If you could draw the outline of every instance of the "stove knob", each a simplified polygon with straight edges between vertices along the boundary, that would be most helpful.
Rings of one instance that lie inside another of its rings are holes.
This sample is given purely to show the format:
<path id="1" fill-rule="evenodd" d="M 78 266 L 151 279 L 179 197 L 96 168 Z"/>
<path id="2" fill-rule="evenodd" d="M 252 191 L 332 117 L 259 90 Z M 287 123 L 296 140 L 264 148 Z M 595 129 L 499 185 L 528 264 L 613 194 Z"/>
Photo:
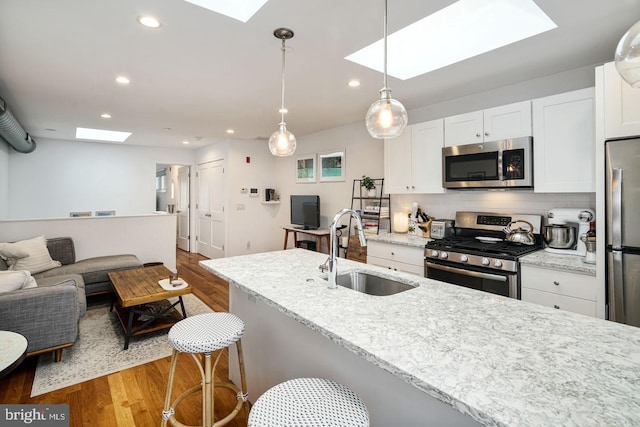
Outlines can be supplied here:
<path id="1" fill-rule="evenodd" d="M 432 250 L 431 252 L 431 256 L 433 257 L 437 257 L 439 256 L 439 252 L 436 250 Z"/>
<path id="2" fill-rule="evenodd" d="M 494 266 L 499 268 L 502 267 L 503 264 L 501 260 L 495 260 L 494 265 Z"/>
<path id="3" fill-rule="evenodd" d="M 446 259 L 448 258 L 448 254 L 447 252 L 443 252 L 440 254 L 440 258 L 442 259 Z"/>
<path id="4" fill-rule="evenodd" d="M 482 258 L 481 264 L 486 266 L 490 264 L 490 262 L 488 258 Z"/>
<path id="5" fill-rule="evenodd" d="M 465 263 L 469 260 L 467 255 L 461 255 L 460 260 L 460 261 Z"/>

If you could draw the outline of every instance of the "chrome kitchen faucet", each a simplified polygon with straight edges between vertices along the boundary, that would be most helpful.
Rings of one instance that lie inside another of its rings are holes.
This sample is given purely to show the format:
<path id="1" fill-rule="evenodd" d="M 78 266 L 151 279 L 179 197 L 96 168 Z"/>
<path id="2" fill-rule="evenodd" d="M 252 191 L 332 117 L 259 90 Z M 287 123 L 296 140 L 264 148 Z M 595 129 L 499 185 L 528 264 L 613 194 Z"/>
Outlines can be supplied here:
<path id="1" fill-rule="evenodd" d="M 336 280 L 337 278 L 337 262 L 338 254 L 337 227 L 338 223 L 342 216 L 349 213 L 356 221 L 356 230 L 357 230 L 361 246 L 365 247 L 367 245 L 363 230 L 363 228 L 360 215 L 352 209 L 344 208 L 336 214 L 330 226 L 330 252 L 328 260 L 319 268 L 323 271 L 327 270 L 327 264 L 328 262 L 329 280 L 329 284 L 328 288 L 333 289 L 337 288 Z"/>

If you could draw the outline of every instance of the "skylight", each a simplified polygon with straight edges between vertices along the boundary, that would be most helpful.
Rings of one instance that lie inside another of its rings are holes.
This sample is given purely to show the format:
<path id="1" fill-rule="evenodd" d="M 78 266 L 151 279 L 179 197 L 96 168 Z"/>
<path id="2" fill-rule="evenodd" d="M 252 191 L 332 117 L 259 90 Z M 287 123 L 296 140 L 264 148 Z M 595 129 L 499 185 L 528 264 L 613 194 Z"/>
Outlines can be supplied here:
<path id="1" fill-rule="evenodd" d="M 126 141 L 131 134 L 130 132 L 125 132 L 104 130 L 98 129 L 82 128 L 78 127 L 76 131 L 76 138 L 79 139 L 116 142 L 122 142 Z"/>
<path id="2" fill-rule="evenodd" d="M 489 1 L 469 0 L 460 0 L 455 3 L 404 28 L 388 36 L 388 74 L 401 80 L 405 80 L 464 60 L 556 28 L 558 26 L 531 0 L 493 0 Z M 346 57 L 346 59 L 377 71 L 383 72 L 383 39 L 376 42 Z"/>
<path id="3" fill-rule="evenodd" d="M 224 15 L 245 23 L 269 0 L 184 0 L 193 4 Z"/>

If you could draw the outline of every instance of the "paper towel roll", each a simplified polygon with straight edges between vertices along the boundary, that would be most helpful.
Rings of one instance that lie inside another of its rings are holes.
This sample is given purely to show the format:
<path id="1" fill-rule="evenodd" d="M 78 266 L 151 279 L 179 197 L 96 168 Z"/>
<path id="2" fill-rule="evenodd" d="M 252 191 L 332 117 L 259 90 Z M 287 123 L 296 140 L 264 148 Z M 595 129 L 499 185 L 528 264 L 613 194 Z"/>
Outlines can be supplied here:
<path id="1" fill-rule="evenodd" d="M 347 247 L 348 245 L 349 237 L 347 236 L 342 236 L 341 239 L 341 246 L 343 247 Z"/>

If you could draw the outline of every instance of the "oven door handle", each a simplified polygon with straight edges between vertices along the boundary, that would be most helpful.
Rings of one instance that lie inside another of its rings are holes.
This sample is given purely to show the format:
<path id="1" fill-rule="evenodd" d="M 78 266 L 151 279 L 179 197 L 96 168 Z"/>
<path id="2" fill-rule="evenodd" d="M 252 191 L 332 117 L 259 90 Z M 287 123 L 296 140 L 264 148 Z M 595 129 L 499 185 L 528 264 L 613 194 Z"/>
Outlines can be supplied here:
<path id="1" fill-rule="evenodd" d="M 504 282 L 508 282 L 508 277 L 505 276 L 486 273 L 446 266 L 428 262 L 426 263 L 427 269 L 432 268 L 473 277 L 484 279 Z"/>

